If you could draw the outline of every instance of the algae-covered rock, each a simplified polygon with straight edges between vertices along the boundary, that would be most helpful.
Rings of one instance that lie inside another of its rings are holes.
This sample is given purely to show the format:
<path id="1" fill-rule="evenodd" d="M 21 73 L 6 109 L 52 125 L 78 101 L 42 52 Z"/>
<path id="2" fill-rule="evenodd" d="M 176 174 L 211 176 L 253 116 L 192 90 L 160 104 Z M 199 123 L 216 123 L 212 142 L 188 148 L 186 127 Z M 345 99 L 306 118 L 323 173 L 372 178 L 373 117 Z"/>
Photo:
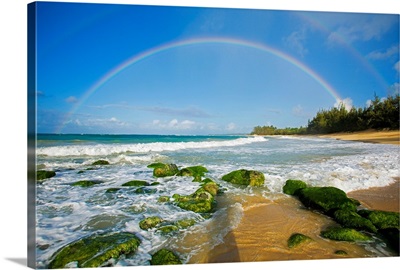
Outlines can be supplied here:
<path id="1" fill-rule="evenodd" d="M 180 228 L 187 228 L 194 225 L 196 222 L 196 220 L 194 219 L 181 219 L 183 220 L 179 220 L 175 222 L 175 225 L 179 227 Z"/>
<path id="2" fill-rule="evenodd" d="M 300 180 L 293 180 L 289 179 L 289 181 L 288 179 L 283 187 L 283 192 L 286 194 L 291 195 L 295 195 L 296 191 L 300 189 L 308 187 L 306 186 L 308 185 L 304 182 Z"/>
<path id="3" fill-rule="evenodd" d="M 174 225 L 166 225 L 161 227 L 160 227 L 156 230 L 159 232 L 166 234 L 179 230 L 179 227 L 178 227 Z"/>
<path id="4" fill-rule="evenodd" d="M 108 188 L 106 191 L 106 193 L 115 193 L 119 191 L 120 190 L 122 189 L 118 188 Z"/>
<path id="5" fill-rule="evenodd" d="M 157 192 L 157 189 L 153 188 L 139 187 L 141 188 L 136 189 L 135 192 L 137 194 L 153 194 Z"/>
<path id="6" fill-rule="evenodd" d="M 218 184 L 213 181 L 212 180 L 207 178 L 202 185 L 201 185 L 203 189 L 211 194 L 211 195 L 216 196 L 219 190 L 219 188 Z"/>
<path id="7" fill-rule="evenodd" d="M 147 166 L 149 168 L 153 168 L 153 176 L 156 177 L 162 177 L 173 176 L 179 173 L 179 171 L 178 167 L 174 164 L 155 163 L 153 163 Z"/>
<path id="8" fill-rule="evenodd" d="M 147 182 L 142 180 L 134 180 L 127 182 L 121 185 L 123 186 L 136 187 L 148 186 L 151 185 Z"/>
<path id="9" fill-rule="evenodd" d="M 170 197 L 166 196 L 160 196 L 157 201 L 157 202 L 161 203 L 165 203 L 170 201 Z"/>
<path id="10" fill-rule="evenodd" d="M 150 262 L 151 265 L 173 265 L 182 264 L 182 263 L 178 256 L 173 252 L 169 250 L 165 249 L 161 249 L 154 254 L 153 253 L 152 258 Z"/>
<path id="11" fill-rule="evenodd" d="M 222 175 L 222 180 L 229 182 L 233 184 L 256 186 L 262 186 L 264 185 L 265 177 L 263 173 L 257 171 L 241 169 L 242 170 L 239 170 L 233 171 L 223 176 Z"/>
<path id="12" fill-rule="evenodd" d="M 38 170 L 36 173 L 36 177 L 37 181 L 38 181 L 54 177 L 56 175 L 55 171 Z"/>
<path id="13" fill-rule="evenodd" d="M 342 250 L 336 250 L 334 253 L 334 254 L 339 255 L 348 255 L 348 253 L 346 251 Z"/>
<path id="14" fill-rule="evenodd" d="M 64 268 L 71 262 L 77 262 L 77 266 L 82 268 L 97 267 L 101 266 L 111 259 L 118 259 L 123 254 L 131 254 L 135 252 L 140 244 L 140 240 L 133 234 L 124 232 L 123 233 L 101 234 L 91 236 L 78 240 L 67 245 L 59 250 L 52 256 L 50 264 L 48 266 L 49 269 Z"/>
<path id="15" fill-rule="evenodd" d="M 103 183 L 102 181 L 92 180 L 80 180 L 82 181 L 78 181 L 71 184 L 73 186 L 87 187 L 91 187 L 91 186 Z"/>
<path id="16" fill-rule="evenodd" d="M 386 229 L 381 229 L 379 230 L 379 234 L 388 245 L 388 246 L 399 254 L 400 244 L 399 239 L 399 229 L 397 228 L 384 228 Z"/>
<path id="17" fill-rule="evenodd" d="M 291 235 L 287 242 L 288 242 L 288 246 L 289 248 L 293 248 L 303 243 L 309 242 L 313 240 L 309 237 L 305 235 L 299 233 L 295 233 Z"/>
<path id="18" fill-rule="evenodd" d="M 148 217 L 139 222 L 139 227 L 144 230 L 148 230 L 155 227 L 162 222 L 162 219 L 160 217 L 156 216 L 151 216 L 153 217 Z"/>
<path id="19" fill-rule="evenodd" d="M 337 188 L 333 187 L 308 187 L 306 188 L 300 189 L 296 192 L 299 199 L 303 204 L 305 206 L 317 210 L 322 211 L 327 214 L 333 214 L 336 210 L 343 209 L 352 211 L 356 211 L 357 206 L 358 202 L 352 199 L 348 198 L 345 192 Z"/>
<path id="20" fill-rule="evenodd" d="M 400 228 L 399 219 L 399 213 L 386 211 L 374 210 L 361 210 L 357 213 L 364 217 L 370 220 L 378 229 L 395 228 L 399 229 Z"/>
<path id="21" fill-rule="evenodd" d="M 175 204 L 182 209 L 192 211 L 198 213 L 206 213 L 210 212 L 213 208 L 215 202 L 214 201 L 214 196 L 203 188 L 200 188 L 193 193 L 194 194 L 182 196 L 178 194 L 174 194 L 173 196 Z"/>
<path id="22" fill-rule="evenodd" d="M 366 219 L 359 215 L 355 212 L 347 210 L 339 210 L 335 211 L 334 216 L 335 220 L 343 226 L 349 228 L 353 228 L 359 230 L 363 230 L 375 233 L 377 232 L 377 229 L 370 220 Z"/>
<path id="23" fill-rule="evenodd" d="M 106 160 L 98 160 L 96 161 L 91 164 L 92 166 L 101 165 L 109 165 L 110 163 Z"/>
<path id="24" fill-rule="evenodd" d="M 205 173 L 209 171 L 204 167 L 202 166 L 191 166 L 193 167 L 188 167 L 181 169 L 177 175 L 180 176 L 193 176 L 194 178 L 193 182 L 201 182 L 201 178 L 205 175 Z"/>
<path id="25" fill-rule="evenodd" d="M 336 228 L 331 228 L 321 232 L 321 236 L 328 239 L 339 241 L 347 241 L 351 242 L 360 241 L 370 241 L 372 238 L 354 229 L 348 228 L 340 228 L 334 227 Z"/>

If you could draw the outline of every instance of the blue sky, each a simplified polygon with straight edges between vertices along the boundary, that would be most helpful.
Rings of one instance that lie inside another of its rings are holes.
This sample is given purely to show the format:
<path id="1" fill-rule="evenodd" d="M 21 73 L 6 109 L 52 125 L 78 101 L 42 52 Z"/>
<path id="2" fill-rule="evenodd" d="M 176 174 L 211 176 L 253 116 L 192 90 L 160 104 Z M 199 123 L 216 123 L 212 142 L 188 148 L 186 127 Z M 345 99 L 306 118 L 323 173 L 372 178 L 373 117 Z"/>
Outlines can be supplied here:
<path id="1" fill-rule="evenodd" d="M 341 101 L 347 106 L 364 107 L 375 94 L 381 98 L 399 91 L 399 15 L 375 14 L 255 10 L 247 9 L 203 8 L 61 3 L 40 2 L 37 7 L 37 132 L 86 133 L 162 134 L 210 134 L 249 133 L 256 125 L 273 125 L 279 127 L 292 127 L 305 126 L 318 110 L 331 108 Z"/>

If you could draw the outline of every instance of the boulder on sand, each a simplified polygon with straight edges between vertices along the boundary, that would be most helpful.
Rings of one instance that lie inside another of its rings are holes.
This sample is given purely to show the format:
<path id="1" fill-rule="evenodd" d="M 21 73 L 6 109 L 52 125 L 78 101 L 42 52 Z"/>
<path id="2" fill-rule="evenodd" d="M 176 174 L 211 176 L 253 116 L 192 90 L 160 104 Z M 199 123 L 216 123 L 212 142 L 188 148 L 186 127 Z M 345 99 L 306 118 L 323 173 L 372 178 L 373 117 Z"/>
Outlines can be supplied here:
<path id="1" fill-rule="evenodd" d="M 153 163 L 147 166 L 149 168 L 153 168 L 153 176 L 156 177 L 162 177 L 173 176 L 179 173 L 179 171 L 178 167 L 174 164 L 155 163 Z"/>
<path id="2" fill-rule="evenodd" d="M 251 170 L 241 169 L 239 170 L 233 171 L 223 176 L 222 175 L 222 180 L 235 184 L 250 186 L 262 186 L 264 185 L 265 177 L 263 173 L 257 171 Z"/>

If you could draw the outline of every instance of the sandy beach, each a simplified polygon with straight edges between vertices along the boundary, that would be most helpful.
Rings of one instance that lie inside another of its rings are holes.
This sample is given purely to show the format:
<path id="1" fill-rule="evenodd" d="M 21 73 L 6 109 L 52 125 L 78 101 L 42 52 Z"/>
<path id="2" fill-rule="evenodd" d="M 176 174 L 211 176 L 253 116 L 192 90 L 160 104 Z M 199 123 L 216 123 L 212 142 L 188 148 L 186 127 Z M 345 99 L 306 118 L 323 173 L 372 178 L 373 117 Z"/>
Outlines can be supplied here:
<path id="1" fill-rule="evenodd" d="M 324 138 L 333 138 L 341 140 L 358 141 L 373 143 L 377 143 L 390 144 L 399 145 L 400 141 L 400 131 L 380 131 L 369 130 L 365 131 L 351 133 L 336 133 L 324 135 L 320 135 L 319 137 Z"/>
<path id="2" fill-rule="evenodd" d="M 240 225 L 225 236 L 225 243 L 218 246 L 201 259 L 205 262 L 239 262 L 299 260 L 342 258 L 362 258 L 375 256 L 362 246 L 344 242 L 329 241 L 319 236 L 321 230 L 336 223 L 333 220 L 323 215 L 305 209 L 296 198 L 284 195 L 273 200 L 263 199 L 245 198 L 243 204 L 244 212 Z M 349 192 L 348 196 L 360 201 L 361 206 L 369 209 L 399 212 L 399 188 L 400 178 L 395 178 L 393 183 L 389 186 Z M 399 144 L 399 131 L 378 132 L 374 131 L 344 134 L 333 134 L 321 136 L 345 140 L 353 140 L 374 143 Z M 312 242 L 292 249 L 288 248 L 287 239 L 294 233 L 301 233 L 313 238 Z M 344 256 L 335 254 L 336 250 L 345 250 L 348 254 Z M 381 256 L 395 256 L 395 254 L 387 254 Z"/>

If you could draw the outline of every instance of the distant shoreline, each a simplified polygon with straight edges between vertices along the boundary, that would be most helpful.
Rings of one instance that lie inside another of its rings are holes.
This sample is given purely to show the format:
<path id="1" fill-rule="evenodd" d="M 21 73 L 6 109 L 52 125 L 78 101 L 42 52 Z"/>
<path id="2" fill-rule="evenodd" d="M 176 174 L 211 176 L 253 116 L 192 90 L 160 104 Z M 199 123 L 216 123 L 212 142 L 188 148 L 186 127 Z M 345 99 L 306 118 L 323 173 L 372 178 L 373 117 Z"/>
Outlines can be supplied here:
<path id="1" fill-rule="evenodd" d="M 391 144 L 396 145 L 400 145 L 400 130 L 385 131 L 367 130 L 365 131 L 346 133 L 335 133 L 323 135 L 317 135 L 318 137 L 323 138 L 331 138 L 339 140 L 353 141 L 357 141 L 370 143 Z"/>

